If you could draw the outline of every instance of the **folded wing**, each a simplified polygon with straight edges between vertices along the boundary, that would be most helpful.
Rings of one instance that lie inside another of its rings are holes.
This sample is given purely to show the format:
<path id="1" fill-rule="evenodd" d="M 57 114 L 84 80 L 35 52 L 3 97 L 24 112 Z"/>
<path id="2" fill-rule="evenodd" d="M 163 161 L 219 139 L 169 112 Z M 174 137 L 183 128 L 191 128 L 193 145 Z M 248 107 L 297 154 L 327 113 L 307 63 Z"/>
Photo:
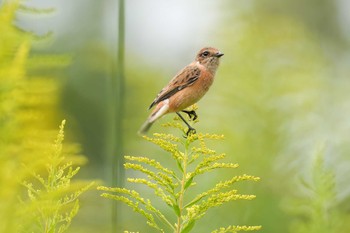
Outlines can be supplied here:
<path id="1" fill-rule="evenodd" d="M 191 85 L 195 82 L 197 81 L 200 76 L 201 71 L 198 67 L 194 65 L 191 65 L 186 67 L 170 81 L 168 85 L 160 91 L 160 92 L 151 104 L 149 108 L 149 109 L 160 102 L 171 97 L 172 96 L 176 93 Z"/>

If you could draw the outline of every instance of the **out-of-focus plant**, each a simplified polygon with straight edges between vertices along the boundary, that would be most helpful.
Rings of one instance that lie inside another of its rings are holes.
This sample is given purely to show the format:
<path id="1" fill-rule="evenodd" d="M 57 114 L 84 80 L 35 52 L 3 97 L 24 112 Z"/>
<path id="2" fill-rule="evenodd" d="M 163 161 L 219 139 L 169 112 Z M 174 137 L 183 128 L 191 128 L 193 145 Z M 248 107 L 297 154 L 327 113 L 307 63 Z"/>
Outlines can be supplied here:
<path id="1" fill-rule="evenodd" d="M 47 55 L 34 55 L 30 53 L 33 44 L 42 39 L 17 27 L 14 23 L 18 12 L 35 13 L 50 12 L 51 10 L 39 10 L 26 7 L 19 1 L 2 1 L 0 8 L 0 29 L 1 33 L 0 42 L 0 217 L 1 221 L 0 232 L 8 233 L 24 231 L 37 232 L 63 232 L 69 224 L 78 209 L 77 198 L 88 186 L 83 186 L 79 183 L 72 183 L 71 178 L 78 172 L 77 168 L 72 168 L 72 164 L 82 164 L 86 160 L 81 156 L 70 156 L 65 158 L 64 155 L 75 154 L 79 149 L 78 145 L 70 143 L 66 144 L 61 154 L 61 144 L 63 137 L 63 128 L 62 128 L 53 150 L 52 141 L 56 133 L 53 129 L 58 117 L 57 106 L 58 84 L 48 72 L 42 72 L 66 65 L 68 61 L 67 56 Z M 70 206 L 64 205 L 70 201 L 74 201 L 74 205 L 70 211 Z M 54 227 L 43 222 L 56 223 Z M 62 212 L 58 209 L 67 208 Z"/>
<path id="2" fill-rule="evenodd" d="M 65 121 L 63 121 L 60 127 L 60 130 L 50 152 L 48 153 L 44 170 L 39 173 L 33 172 L 31 168 L 27 171 L 32 175 L 28 179 L 22 182 L 27 191 L 27 195 L 23 195 L 22 202 L 20 206 L 19 215 L 21 219 L 19 223 L 20 232 L 53 232 L 61 233 L 66 231 L 70 225 L 73 218 L 78 212 L 79 208 L 79 196 L 93 185 L 93 182 L 89 183 L 81 181 L 76 181 L 72 182 L 72 178 L 79 172 L 80 167 L 73 167 L 73 161 L 65 157 L 63 151 L 64 127 Z"/>
<path id="3" fill-rule="evenodd" d="M 322 117 L 322 109 L 327 90 L 328 82 L 326 78 L 329 71 L 329 64 L 320 47 L 319 38 L 311 33 L 301 22 L 275 11 L 272 4 L 271 11 L 256 6 L 258 1 L 254 1 L 249 4 L 243 5 L 237 2 L 228 2 L 235 14 L 230 13 L 230 19 L 223 29 L 222 34 L 223 45 L 221 49 L 225 54 L 217 80 L 213 87 L 218 86 L 217 97 L 212 98 L 211 108 L 204 109 L 213 117 L 206 117 L 206 120 L 217 119 L 212 123 L 207 125 L 214 128 L 221 128 L 225 127 L 223 132 L 230 141 L 227 151 L 235 151 L 239 163 L 247 168 L 249 172 L 260 175 L 262 179 L 269 180 L 256 188 L 256 193 L 260 198 L 256 201 L 259 208 L 259 212 L 254 211 L 246 212 L 251 220 L 263 219 L 264 225 L 263 232 L 287 232 L 290 220 L 289 216 L 281 210 L 279 202 L 285 197 L 285 193 L 295 188 L 289 184 L 290 179 L 298 170 L 299 166 L 304 166 L 305 162 L 304 150 L 311 149 L 312 141 L 316 138 L 325 136 L 317 133 L 323 130 Z M 256 161 L 249 166 L 251 160 Z"/>
<path id="4" fill-rule="evenodd" d="M 125 156 L 126 162 L 123 167 L 145 174 L 145 178 L 128 178 L 127 182 L 145 185 L 154 191 L 155 195 L 172 210 L 173 215 L 168 216 L 155 206 L 154 202 L 158 201 L 142 197 L 142 194 L 134 190 L 119 187 L 115 188 L 101 186 L 97 189 L 107 192 L 101 196 L 123 202 L 147 219 L 147 224 L 155 229 L 159 232 L 169 232 L 169 229 L 176 233 L 185 233 L 190 232 L 194 229 L 195 223 L 205 215 L 209 209 L 238 200 L 251 200 L 255 198 L 255 195 L 240 194 L 237 189 L 231 187 L 238 182 L 249 180 L 252 181 L 258 181 L 259 177 L 248 175 L 238 175 L 217 183 L 212 188 L 192 196 L 188 193 L 200 185 L 195 182 L 199 176 L 209 176 L 209 173 L 221 168 L 233 169 L 238 167 L 237 163 L 224 162 L 220 161 L 226 158 L 226 154 L 219 154 L 215 151 L 207 147 L 206 141 L 211 139 L 213 140 L 222 139 L 223 135 L 207 134 L 191 134 L 187 138 L 177 137 L 171 134 L 166 134 L 154 133 L 152 137 L 143 136 L 145 139 L 160 147 L 172 156 L 168 158 L 177 165 L 174 169 L 164 166 L 157 161 L 147 157 Z M 220 228 L 211 232 L 215 233 L 233 232 L 259 230 L 260 226 L 229 226 L 224 228 Z M 164 126 L 178 128 L 184 133 L 188 130 L 179 123 L 175 122 L 165 124 Z"/>
<path id="5" fill-rule="evenodd" d="M 338 207 L 339 203 L 337 196 L 335 175 L 331 168 L 327 167 L 324 161 L 325 156 L 322 150 L 319 150 L 315 155 L 310 171 L 307 176 L 300 178 L 297 184 L 299 186 L 298 193 L 295 193 L 296 197 L 292 198 L 285 202 L 287 211 L 296 217 L 291 227 L 290 232 L 297 233 L 344 233 L 350 230 L 347 219 L 349 216 Z"/>

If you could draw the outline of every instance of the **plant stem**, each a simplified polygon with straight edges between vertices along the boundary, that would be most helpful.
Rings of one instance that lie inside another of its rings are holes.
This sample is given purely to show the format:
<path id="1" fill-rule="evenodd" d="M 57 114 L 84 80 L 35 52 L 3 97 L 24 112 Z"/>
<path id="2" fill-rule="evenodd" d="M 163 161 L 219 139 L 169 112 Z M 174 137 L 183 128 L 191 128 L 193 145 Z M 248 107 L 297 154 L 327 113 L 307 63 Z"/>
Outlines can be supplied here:
<path id="1" fill-rule="evenodd" d="M 110 177 L 111 185 L 115 187 L 123 187 L 124 171 L 123 166 L 124 162 L 123 151 L 123 133 L 122 123 L 124 115 L 124 88 L 125 84 L 124 69 L 124 59 L 125 37 L 125 0 L 118 0 L 118 22 L 117 26 L 118 34 L 117 43 L 112 43 L 117 45 L 117 47 L 113 47 L 114 51 L 112 58 L 110 86 L 108 99 L 109 103 L 109 131 L 107 147 L 108 161 L 108 165 L 112 165 Z M 111 229 L 114 233 L 115 230 L 120 231 L 119 227 L 118 218 L 120 213 L 119 208 L 119 203 L 114 201 L 111 207 Z"/>
<path id="2" fill-rule="evenodd" d="M 182 175 L 181 186 L 180 195 L 178 201 L 179 211 L 179 215 L 177 220 L 177 224 L 176 233 L 180 233 L 182 228 L 182 223 L 181 219 L 183 211 L 183 203 L 184 199 L 185 187 L 187 180 L 186 178 L 187 174 L 187 170 L 188 152 L 188 147 L 189 145 L 186 140 L 185 147 L 185 151 L 184 156 L 182 162 L 183 173 Z"/>

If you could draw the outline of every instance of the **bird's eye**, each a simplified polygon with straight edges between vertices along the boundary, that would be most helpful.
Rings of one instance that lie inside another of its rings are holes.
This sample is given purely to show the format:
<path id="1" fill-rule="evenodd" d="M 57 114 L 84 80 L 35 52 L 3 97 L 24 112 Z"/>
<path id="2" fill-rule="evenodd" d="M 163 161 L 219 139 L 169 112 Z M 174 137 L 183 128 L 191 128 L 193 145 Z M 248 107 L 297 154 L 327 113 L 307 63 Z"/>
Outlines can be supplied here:
<path id="1" fill-rule="evenodd" d="M 202 54 L 203 57 L 207 57 L 209 54 L 209 52 L 208 51 L 204 51 Z"/>

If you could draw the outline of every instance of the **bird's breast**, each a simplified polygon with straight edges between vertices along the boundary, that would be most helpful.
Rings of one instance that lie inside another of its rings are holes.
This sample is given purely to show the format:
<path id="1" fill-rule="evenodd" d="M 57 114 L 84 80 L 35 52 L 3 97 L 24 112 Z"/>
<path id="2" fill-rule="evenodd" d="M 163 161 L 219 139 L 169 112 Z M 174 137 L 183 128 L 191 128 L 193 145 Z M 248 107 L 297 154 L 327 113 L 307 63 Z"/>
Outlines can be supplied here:
<path id="1" fill-rule="evenodd" d="M 173 95 L 169 100 L 169 111 L 171 112 L 175 112 L 180 111 L 194 104 L 200 100 L 206 93 L 209 89 L 213 82 L 213 80 L 214 76 L 209 72 L 205 71 L 203 73 L 202 71 L 200 76 L 196 82 Z"/>

